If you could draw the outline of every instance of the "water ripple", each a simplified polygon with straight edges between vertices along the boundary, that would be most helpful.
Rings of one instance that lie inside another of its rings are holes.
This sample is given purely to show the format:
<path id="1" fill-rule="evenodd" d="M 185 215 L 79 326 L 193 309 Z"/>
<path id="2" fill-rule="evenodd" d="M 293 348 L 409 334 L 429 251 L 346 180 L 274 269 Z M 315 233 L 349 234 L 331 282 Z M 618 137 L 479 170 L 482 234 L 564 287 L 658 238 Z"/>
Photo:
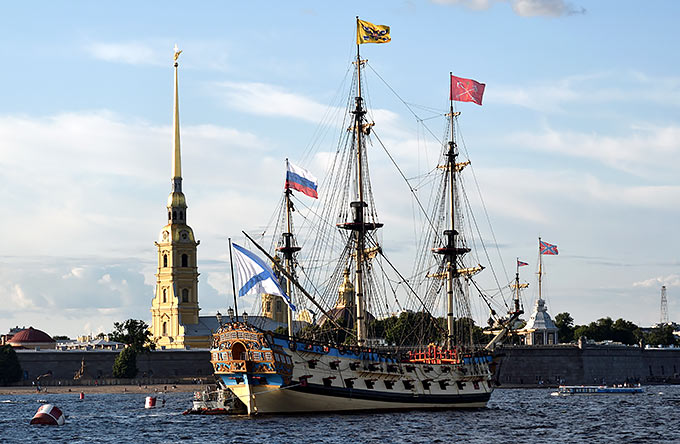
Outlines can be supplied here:
<path id="1" fill-rule="evenodd" d="M 0 443 L 110 443 L 133 442 L 154 443 L 189 443 L 220 442 L 244 444 L 253 443 L 309 443 L 340 444 L 362 443 L 429 444 L 463 442 L 467 444 L 486 443 L 502 444 L 527 443 L 667 443 L 680 442 L 680 430 L 672 426 L 680 400 L 680 387 L 646 387 L 646 393 L 641 395 L 589 395 L 565 397 L 550 396 L 551 389 L 527 390 L 495 390 L 487 408 L 472 410 L 430 411 L 360 414 L 295 415 L 261 417 L 197 416 L 180 414 L 191 405 L 191 394 L 172 393 L 166 396 L 166 406 L 150 410 L 143 409 L 145 394 L 90 394 L 81 402 L 76 394 L 24 395 L 0 397 Z M 66 425 L 59 427 L 30 426 L 28 422 L 39 408 L 38 396 L 42 397 L 61 408 L 67 416 Z"/>

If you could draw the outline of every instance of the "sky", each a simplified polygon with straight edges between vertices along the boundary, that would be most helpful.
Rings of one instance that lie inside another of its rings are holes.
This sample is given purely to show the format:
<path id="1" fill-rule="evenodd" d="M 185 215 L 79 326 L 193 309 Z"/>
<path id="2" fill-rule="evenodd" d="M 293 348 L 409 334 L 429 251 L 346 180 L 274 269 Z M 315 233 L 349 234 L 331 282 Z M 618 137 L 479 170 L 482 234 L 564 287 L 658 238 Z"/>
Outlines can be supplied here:
<path id="1" fill-rule="evenodd" d="M 362 57 L 368 59 L 369 102 L 380 136 L 409 178 L 429 169 L 440 146 L 420 124 L 437 136 L 444 130 L 440 116 L 448 106 L 448 73 L 486 83 L 483 107 L 461 102 L 461 131 L 498 245 L 493 254 L 501 281 L 512 277 L 517 256 L 531 265 L 522 269 L 522 278 L 531 284 L 524 298 L 529 309 L 536 296 L 537 237 L 559 246 L 559 256 L 545 256 L 544 294 L 550 313 L 570 312 L 578 325 L 609 315 L 647 326 L 659 322 L 661 285 L 667 285 L 669 320 L 680 321 L 680 236 L 676 233 L 680 216 L 680 63 L 674 52 L 680 41 L 680 3 L 673 0 L 446 0 L 347 2 L 296 1 L 206 2 L 14 2 L 4 5 L 0 23 L 0 187 L 4 196 L 0 264 L 0 333 L 14 326 L 33 326 L 54 335 L 77 335 L 111 331 L 114 322 L 132 318 L 150 321 L 156 269 L 156 238 L 166 219 L 165 207 L 170 188 L 172 136 L 173 46 L 180 46 L 180 101 L 183 174 L 189 223 L 198 238 L 199 298 L 202 316 L 225 310 L 231 299 L 227 238 L 244 239 L 241 230 L 255 232 L 267 224 L 281 196 L 286 157 L 323 177 L 325 153 L 334 150 L 340 129 L 320 118 L 339 103 L 355 51 L 355 17 L 391 27 L 392 42 L 382 45 L 362 45 Z M 386 223 L 382 243 L 405 263 L 411 250 L 397 240 L 412 228 L 412 205 L 397 177 L 387 178 L 392 164 L 378 148 L 370 152 L 378 212 Z"/>

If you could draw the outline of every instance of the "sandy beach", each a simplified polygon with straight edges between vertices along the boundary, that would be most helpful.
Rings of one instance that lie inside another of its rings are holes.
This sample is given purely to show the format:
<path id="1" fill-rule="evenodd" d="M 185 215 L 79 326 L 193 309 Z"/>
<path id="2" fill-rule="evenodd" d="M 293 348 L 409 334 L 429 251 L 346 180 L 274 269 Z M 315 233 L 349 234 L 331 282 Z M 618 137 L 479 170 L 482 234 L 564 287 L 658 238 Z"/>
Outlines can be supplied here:
<path id="1" fill-rule="evenodd" d="M 176 385 L 168 384 L 157 384 L 153 385 L 142 385 L 141 387 L 137 385 L 107 385 L 95 386 L 91 385 L 75 386 L 52 386 L 42 387 L 39 393 L 35 387 L 29 386 L 19 386 L 15 387 L 5 386 L 0 386 L 0 395 L 11 395 L 48 394 L 73 393 L 78 394 L 81 392 L 85 394 L 108 393 L 124 393 L 137 394 L 142 393 L 146 394 L 156 392 L 161 393 L 165 391 L 169 393 L 175 392 L 179 393 L 184 392 L 192 392 L 204 390 L 210 386 L 206 384 L 180 384 Z"/>

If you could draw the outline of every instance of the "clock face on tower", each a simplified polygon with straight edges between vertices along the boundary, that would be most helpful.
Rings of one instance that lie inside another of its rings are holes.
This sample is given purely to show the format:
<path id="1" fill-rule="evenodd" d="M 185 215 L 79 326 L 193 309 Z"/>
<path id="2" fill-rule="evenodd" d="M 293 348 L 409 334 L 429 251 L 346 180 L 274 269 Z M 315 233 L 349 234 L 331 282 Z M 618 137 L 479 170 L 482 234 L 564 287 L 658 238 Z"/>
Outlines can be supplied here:
<path id="1" fill-rule="evenodd" d="M 187 240 L 189 239 L 189 235 L 187 231 L 181 231 L 180 236 L 182 240 Z"/>
<path id="2" fill-rule="evenodd" d="M 162 236 L 164 241 L 167 241 L 169 237 L 169 232 L 166 230 L 164 230 Z"/>

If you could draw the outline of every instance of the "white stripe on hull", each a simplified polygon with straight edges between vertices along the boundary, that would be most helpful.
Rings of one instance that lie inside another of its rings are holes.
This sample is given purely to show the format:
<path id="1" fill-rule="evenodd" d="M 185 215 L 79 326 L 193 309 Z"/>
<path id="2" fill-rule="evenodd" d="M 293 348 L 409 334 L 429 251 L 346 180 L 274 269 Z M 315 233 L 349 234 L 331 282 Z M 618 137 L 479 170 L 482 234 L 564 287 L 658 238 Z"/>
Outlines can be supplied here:
<path id="1" fill-rule="evenodd" d="M 301 392 L 291 389 L 281 388 L 274 386 L 263 386 L 241 384 L 228 387 L 248 407 L 248 414 L 298 413 L 311 412 L 329 412 L 346 411 L 415 409 L 482 408 L 486 406 L 487 401 L 465 401 L 448 403 L 384 401 L 372 400 Z M 482 392 L 481 395 L 488 392 Z"/>

